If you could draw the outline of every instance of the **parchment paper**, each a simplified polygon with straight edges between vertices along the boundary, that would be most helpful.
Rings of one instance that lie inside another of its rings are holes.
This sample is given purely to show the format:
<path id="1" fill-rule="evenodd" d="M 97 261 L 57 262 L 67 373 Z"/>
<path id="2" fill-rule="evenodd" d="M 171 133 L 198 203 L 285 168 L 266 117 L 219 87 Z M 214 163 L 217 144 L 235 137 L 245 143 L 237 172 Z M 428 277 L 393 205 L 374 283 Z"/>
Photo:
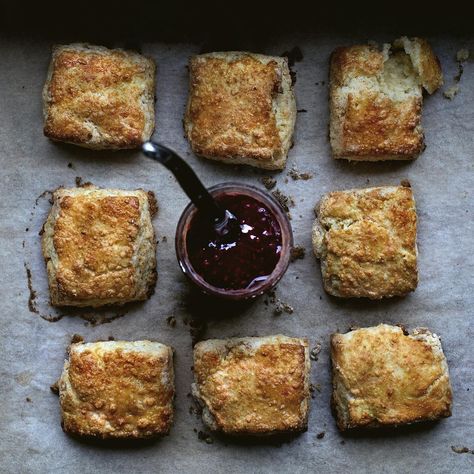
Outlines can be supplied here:
<path id="1" fill-rule="evenodd" d="M 231 180 L 262 186 L 261 176 L 275 176 L 279 190 L 296 201 L 291 211 L 295 243 L 306 247 L 306 257 L 291 264 L 274 296 L 294 308 L 293 314 L 274 315 L 275 303 L 264 297 L 244 307 L 211 304 L 193 293 L 177 265 L 174 248 L 175 225 L 187 199 L 169 172 L 134 151 L 96 152 L 51 142 L 42 135 L 41 93 L 49 61 L 51 41 L 7 39 L 0 43 L 0 127 L 1 207 L 0 238 L 2 306 L 0 377 L 0 471 L 5 473 L 72 472 L 374 472 L 474 472 L 474 454 L 456 454 L 450 446 L 474 448 L 473 260 L 472 192 L 474 69 L 471 62 L 465 64 L 458 95 L 450 102 L 439 92 L 425 99 L 423 117 L 427 148 L 417 161 L 406 163 L 351 164 L 331 159 L 328 141 L 328 56 L 335 46 L 373 39 L 390 41 L 393 37 L 315 36 L 264 37 L 259 44 L 241 44 L 241 48 L 276 55 L 299 45 L 304 58 L 295 64 L 298 113 L 295 141 L 285 172 L 272 173 L 218 164 L 194 157 L 183 135 L 182 120 L 187 94 L 187 58 L 201 50 L 200 44 L 171 43 L 142 43 L 142 52 L 153 57 L 158 64 L 156 130 L 154 137 L 183 154 L 208 186 Z M 40 316 L 58 316 L 47 304 L 46 276 L 37 235 L 50 207 L 46 191 L 62 185 L 74 187 L 76 177 L 104 187 L 143 188 L 155 191 L 160 208 L 154 222 L 159 242 L 157 253 L 159 277 L 155 293 L 149 301 L 113 312 L 69 311 L 55 323 Z M 402 323 L 408 327 L 427 326 L 441 336 L 449 365 L 454 395 L 453 416 L 436 424 L 369 434 L 340 435 L 330 411 L 329 335 L 337 330 L 346 331 L 351 325 L 368 326 L 382 322 Z M 189 395 L 192 378 L 192 338 L 280 334 L 309 337 L 312 346 L 322 344 L 318 360 L 312 362 L 311 377 L 314 389 L 308 431 L 288 441 L 239 442 L 208 434 L 195 412 Z M 88 340 L 153 338 L 175 347 L 176 397 L 175 423 L 169 436 L 153 443 L 115 447 L 84 443 L 68 437 L 61 431 L 58 398 L 49 389 L 60 373 L 70 337 L 77 332 Z M 414 188 L 419 220 L 420 283 L 416 291 L 407 297 L 377 302 L 335 299 L 324 294 L 319 266 L 312 254 L 310 230 L 314 218 L 313 209 L 322 194 L 332 190 L 398 183 L 407 178 Z M 459 48 L 474 48 L 473 40 L 433 37 L 430 41 L 441 60 L 448 87 L 459 69 L 454 57 Z M 286 174 L 292 167 L 314 175 L 311 180 L 294 180 Z M 174 328 L 166 321 L 170 316 L 177 320 Z M 31 273 L 31 295 L 26 271 Z"/>

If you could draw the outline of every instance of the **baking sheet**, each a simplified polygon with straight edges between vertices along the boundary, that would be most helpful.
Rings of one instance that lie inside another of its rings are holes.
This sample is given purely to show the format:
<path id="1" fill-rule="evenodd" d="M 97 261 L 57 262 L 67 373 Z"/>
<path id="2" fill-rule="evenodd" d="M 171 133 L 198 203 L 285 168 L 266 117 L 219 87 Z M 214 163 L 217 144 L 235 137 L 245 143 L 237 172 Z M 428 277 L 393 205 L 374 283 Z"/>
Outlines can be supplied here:
<path id="1" fill-rule="evenodd" d="M 97 152 L 51 142 L 43 137 L 41 95 L 53 41 L 8 38 L 0 42 L 0 139 L 1 195 L 0 236 L 2 310 L 0 376 L 0 471 L 5 473 L 72 472 L 326 472 L 473 472 L 474 454 L 453 452 L 452 446 L 474 449 L 473 308 L 473 199 L 474 67 L 466 62 L 458 95 L 450 102 L 439 92 L 425 99 L 423 118 L 427 149 L 416 162 L 353 164 L 331 160 L 328 139 L 328 57 L 335 46 L 371 39 L 391 41 L 392 36 L 285 35 L 263 38 L 256 44 L 242 42 L 241 48 L 278 55 L 299 45 L 304 57 L 293 66 L 297 79 L 295 87 L 299 112 L 294 145 L 285 171 L 274 173 L 223 165 L 194 157 L 183 135 L 182 120 L 187 94 L 187 58 L 201 51 L 202 45 L 187 43 L 143 43 L 142 51 L 157 60 L 157 125 L 154 137 L 183 154 L 208 186 L 227 181 L 238 181 L 261 186 L 261 176 L 275 176 L 278 189 L 295 200 L 291 212 L 295 243 L 306 247 L 306 258 L 293 262 L 276 291 L 276 298 L 262 298 L 247 306 L 217 305 L 201 298 L 192 291 L 177 265 L 174 248 L 174 228 L 187 199 L 169 172 L 134 151 Z M 148 302 L 127 306 L 124 311 L 71 311 L 59 314 L 48 308 L 45 271 L 40 252 L 38 233 L 49 209 L 47 189 L 75 185 L 76 178 L 106 187 L 133 188 L 141 187 L 156 192 L 160 210 L 154 222 L 159 243 L 157 252 L 159 277 L 155 293 Z M 436 424 L 365 434 L 339 434 L 329 408 L 330 394 L 329 335 L 352 325 L 369 326 L 382 322 L 402 323 L 409 327 L 427 326 L 440 335 L 449 364 L 454 394 L 453 416 Z M 190 395 L 193 338 L 279 334 L 308 337 L 312 347 L 320 342 L 321 351 L 310 372 L 314 387 L 308 431 L 288 441 L 236 441 L 209 434 L 194 411 Z M 154 338 L 175 348 L 176 391 L 175 420 L 170 436 L 152 443 L 115 446 L 79 442 L 61 431 L 58 399 L 48 388 L 59 376 L 70 337 L 77 333 L 89 340 Z M 324 293 L 318 264 L 311 252 L 311 226 L 314 218 L 313 209 L 321 195 L 332 190 L 396 183 L 408 178 L 414 189 L 419 219 L 420 284 L 416 292 L 406 297 L 377 302 L 337 300 Z M 442 63 L 448 87 L 459 70 L 454 56 L 461 47 L 474 51 L 474 40 L 444 36 L 429 38 Z M 309 180 L 293 180 L 287 173 L 293 167 L 314 176 Z M 292 306 L 295 312 L 274 315 L 275 299 Z M 174 328 L 166 321 L 170 316 L 177 320 Z"/>

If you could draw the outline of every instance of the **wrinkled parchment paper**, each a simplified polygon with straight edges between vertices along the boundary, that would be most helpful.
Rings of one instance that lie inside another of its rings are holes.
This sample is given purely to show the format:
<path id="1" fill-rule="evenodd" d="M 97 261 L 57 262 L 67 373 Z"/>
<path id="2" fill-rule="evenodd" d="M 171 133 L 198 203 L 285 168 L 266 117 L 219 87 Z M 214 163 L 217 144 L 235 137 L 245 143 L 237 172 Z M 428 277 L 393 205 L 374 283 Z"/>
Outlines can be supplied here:
<path id="1" fill-rule="evenodd" d="M 295 200 L 291 212 L 295 243 L 306 248 L 306 256 L 292 263 L 272 298 L 264 297 L 244 307 L 211 304 L 193 293 L 178 267 L 174 249 L 175 225 L 188 200 L 168 171 L 134 151 L 95 152 L 68 145 L 55 144 L 43 137 L 41 93 L 50 56 L 50 42 L 7 39 L 0 42 L 0 122 L 1 212 L 0 238 L 2 305 L 1 346 L 0 471 L 8 473 L 67 472 L 401 472 L 473 472 L 474 454 L 453 452 L 452 447 L 474 449 L 473 249 L 472 197 L 474 148 L 474 67 L 466 61 L 458 93 L 451 102 L 440 92 L 425 99 L 423 117 L 427 149 L 416 162 L 353 164 L 331 160 L 328 139 L 328 56 L 335 46 L 370 39 L 366 37 L 289 36 L 265 39 L 258 45 L 241 45 L 268 54 L 280 54 L 299 45 L 304 57 L 294 65 L 298 113 L 295 140 L 285 172 L 274 173 L 223 165 L 194 157 L 183 135 L 182 120 L 187 94 L 187 57 L 200 51 L 200 44 L 142 44 L 142 51 L 157 60 L 157 125 L 154 137 L 183 154 L 208 186 L 227 181 L 239 181 L 263 187 L 261 177 L 275 176 L 278 190 Z M 40 252 L 39 232 L 50 206 L 47 190 L 75 185 L 76 177 L 104 187 L 143 188 L 155 191 L 160 208 L 154 222 L 159 243 L 157 252 L 159 276 L 155 294 L 146 302 L 113 311 L 54 311 L 48 306 L 45 269 Z M 410 328 L 426 325 L 441 336 L 449 365 L 454 393 L 453 416 L 436 424 L 369 434 L 340 435 L 330 412 L 329 335 L 337 330 L 346 331 L 351 325 L 368 326 L 382 322 L 402 323 Z M 311 381 L 314 385 L 308 431 L 288 441 L 234 441 L 211 435 L 202 425 L 189 395 L 192 375 L 192 338 L 278 334 L 309 337 L 311 347 L 322 344 L 317 360 L 312 361 Z M 89 341 L 111 337 L 118 339 L 155 339 L 175 347 L 176 391 L 175 423 L 169 436 L 156 442 L 115 447 L 82 442 L 68 437 L 61 431 L 58 398 L 49 389 L 60 373 L 69 341 L 76 332 Z M 419 219 L 420 284 L 416 292 L 404 298 L 376 302 L 339 300 L 324 294 L 319 267 L 312 254 L 310 230 L 314 217 L 313 208 L 322 194 L 332 190 L 398 183 L 407 178 L 414 189 Z M 443 37 L 429 39 L 441 60 L 448 88 L 458 71 L 455 53 L 462 48 L 474 49 L 473 41 Z M 295 180 L 287 174 L 291 168 L 314 175 L 310 180 Z M 293 313 L 274 314 L 279 301 L 293 308 Z"/>

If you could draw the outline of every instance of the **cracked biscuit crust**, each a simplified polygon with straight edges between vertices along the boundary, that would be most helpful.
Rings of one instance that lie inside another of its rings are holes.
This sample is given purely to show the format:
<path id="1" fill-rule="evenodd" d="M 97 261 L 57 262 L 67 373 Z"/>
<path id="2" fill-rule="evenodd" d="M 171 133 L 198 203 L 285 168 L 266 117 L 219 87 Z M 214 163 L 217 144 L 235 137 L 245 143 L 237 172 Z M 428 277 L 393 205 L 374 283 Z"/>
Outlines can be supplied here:
<path id="1" fill-rule="evenodd" d="M 225 52 L 194 56 L 190 61 L 190 88 L 187 109 L 185 116 L 185 131 L 194 152 L 198 155 L 208 158 L 234 164 L 245 164 L 268 169 L 283 169 L 291 143 L 296 116 L 296 105 L 288 66 L 286 58 L 267 56 L 242 52 Z"/>
<path id="2" fill-rule="evenodd" d="M 333 372 L 333 394 L 332 401 L 336 414 L 338 427 L 342 430 L 358 427 L 374 427 L 406 424 L 437 419 L 450 416 L 452 399 L 447 362 L 443 353 L 439 337 L 423 328 L 417 328 L 410 334 L 405 333 L 400 327 L 382 324 L 378 326 L 354 330 L 344 334 L 333 334 L 331 340 L 331 352 Z"/>
<path id="3" fill-rule="evenodd" d="M 329 294 L 341 297 L 367 297 L 373 299 L 403 295 L 415 290 L 418 281 L 416 234 L 417 217 L 412 189 L 404 186 L 388 186 L 355 190 L 331 192 L 322 198 L 316 210 L 317 218 L 313 227 L 313 248 L 316 255 L 320 260 L 324 287 Z"/>
<path id="4" fill-rule="evenodd" d="M 137 53 L 117 49 L 113 50 L 102 47 L 79 43 L 54 47 L 47 79 L 43 92 L 44 114 L 44 134 L 51 139 L 67 142 L 93 149 L 122 149 L 139 147 L 142 142 L 149 139 L 154 128 L 155 65 L 153 61 Z"/>
<path id="5" fill-rule="evenodd" d="M 278 335 L 265 337 L 252 337 L 224 340 L 209 340 L 196 344 L 194 351 L 194 364 L 195 382 L 193 386 L 193 394 L 203 407 L 203 420 L 210 429 L 230 434 L 251 435 L 266 435 L 306 430 L 309 407 L 309 374 L 310 364 L 307 340 Z"/>
<path id="6" fill-rule="evenodd" d="M 127 302 L 147 299 L 152 292 L 156 281 L 156 245 L 151 218 L 156 209 L 154 196 L 141 190 L 131 191 L 112 189 L 100 189 L 93 186 L 86 186 L 81 188 L 66 189 L 61 188 L 53 193 L 53 205 L 43 229 L 42 243 L 43 253 L 47 266 L 51 304 L 57 306 L 101 306 L 111 304 L 123 304 Z"/>
<path id="7" fill-rule="evenodd" d="M 359 45 L 337 48 L 331 56 L 330 73 L 330 140 L 334 158 L 365 161 L 394 160 L 406 160 L 415 158 L 424 150 L 424 137 L 421 124 L 422 102 L 422 87 L 432 93 L 443 84 L 439 62 L 428 43 L 424 40 L 417 38 L 408 39 L 404 37 L 395 41 L 393 45 L 385 44 L 381 50 L 371 45 Z"/>
<path id="8" fill-rule="evenodd" d="M 167 434 L 170 429 L 173 419 L 174 377 L 172 348 L 156 342 L 144 341 L 127 342 L 123 341 L 107 341 L 94 343 L 75 343 L 69 347 L 69 358 L 65 363 L 59 383 L 60 402 L 62 418 L 62 426 L 65 432 L 82 436 L 93 436 L 103 438 L 144 438 Z"/>

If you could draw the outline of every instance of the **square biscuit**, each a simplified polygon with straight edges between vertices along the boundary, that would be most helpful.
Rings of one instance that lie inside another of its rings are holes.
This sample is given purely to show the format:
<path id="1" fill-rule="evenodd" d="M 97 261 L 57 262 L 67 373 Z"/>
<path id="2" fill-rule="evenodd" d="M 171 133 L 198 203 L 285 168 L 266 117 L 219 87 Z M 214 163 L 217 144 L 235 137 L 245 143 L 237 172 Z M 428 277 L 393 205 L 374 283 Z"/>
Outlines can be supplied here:
<path id="1" fill-rule="evenodd" d="M 142 341 L 107 341 L 92 343 L 72 343 L 69 349 L 69 358 L 65 362 L 62 374 L 59 381 L 59 391 L 63 430 L 68 433 L 81 436 L 90 436 L 104 438 L 145 438 L 168 434 L 173 420 L 174 379 L 173 360 L 173 352 L 171 348 L 158 342 Z"/>
<path id="2" fill-rule="evenodd" d="M 285 167 L 288 151 L 291 145 L 296 116 L 296 106 L 287 59 L 244 52 L 216 52 L 192 57 L 189 64 L 190 76 L 190 90 L 184 124 L 187 137 L 194 153 L 207 158 L 233 164 L 245 164 L 266 169 L 281 169 Z"/>
<path id="3" fill-rule="evenodd" d="M 345 334 L 334 333 L 331 338 L 331 352 L 333 376 L 333 388 L 332 403 L 336 415 L 338 427 L 342 430 L 360 427 L 373 427 L 403 425 L 421 421 L 428 421 L 450 416 L 451 412 L 452 396 L 447 363 L 438 336 L 423 328 L 417 328 L 410 334 L 396 326 L 381 324 L 375 327 L 353 330 Z"/>
<path id="4" fill-rule="evenodd" d="M 421 124 L 423 88 L 431 94 L 442 85 L 443 81 L 439 62 L 428 43 L 424 39 L 402 37 L 391 45 L 386 43 L 381 51 L 374 45 L 359 45 L 337 48 L 331 56 L 330 69 L 330 141 L 334 158 L 363 161 L 398 160 L 407 160 L 416 158 L 425 148 L 423 130 Z"/>
<path id="5" fill-rule="evenodd" d="M 307 340 L 277 335 L 278 336 L 237 338 L 225 340 L 209 340 L 198 343 L 194 349 L 194 364 L 195 382 L 192 387 L 193 395 L 203 408 L 202 414 L 204 423 L 212 430 L 235 435 L 267 435 L 302 431 L 306 429 L 309 409 L 309 380 L 310 360 Z"/>
<path id="6" fill-rule="evenodd" d="M 354 297 L 365 297 L 373 299 L 405 295 L 417 288 L 418 279 L 416 233 L 417 235 L 417 218 L 414 197 L 410 187 L 402 186 L 387 186 L 327 193 L 321 200 L 316 209 L 317 218 L 314 224 L 312 234 L 313 247 L 316 257 L 320 259 L 324 288 L 331 295 L 345 298 Z"/>
<path id="7" fill-rule="evenodd" d="M 60 188 L 53 193 L 53 206 L 43 227 L 42 248 L 47 267 L 51 304 L 55 306 L 90 306 L 94 307 L 112 304 L 123 304 L 128 302 L 147 299 L 153 291 L 156 280 L 156 244 L 151 219 L 156 210 L 156 204 L 153 194 L 142 190 L 130 191 L 114 189 L 100 189 L 91 185 L 70 189 Z"/>
<path id="8" fill-rule="evenodd" d="M 119 149 L 136 148 L 151 137 L 154 129 L 155 67 L 153 60 L 133 52 L 78 43 L 67 45 L 60 45 L 53 48 L 52 58 L 43 92 L 44 118 L 44 134 L 51 139 L 75 144 L 83 147 L 95 149 Z"/>

